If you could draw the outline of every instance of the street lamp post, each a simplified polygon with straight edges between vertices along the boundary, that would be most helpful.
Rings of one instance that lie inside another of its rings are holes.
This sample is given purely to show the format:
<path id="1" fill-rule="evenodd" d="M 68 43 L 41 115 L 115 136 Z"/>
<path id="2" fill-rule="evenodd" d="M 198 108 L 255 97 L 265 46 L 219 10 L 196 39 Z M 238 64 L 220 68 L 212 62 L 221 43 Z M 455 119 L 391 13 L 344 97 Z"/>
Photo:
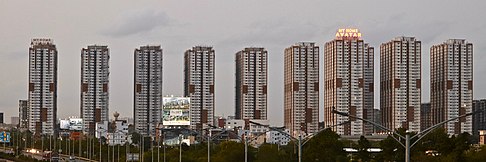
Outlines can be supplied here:
<path id="1" fill-rule="evenodd" d="M 154 160 L 153 152 L 154 153 L 153 147 L 153 143 L 152 136 L 149 138 L 150 142 L 150 146 L 151 158 L 151 162 L 155 161 Z"/>
<path id="2" fill-rule="evenodd" d="M 250 123 L 255 124 L 260 126 L 264 126 L 270 129 L 271 130 L 276 131 L 284 135 L 293 140 L 298 142 L 298 162 L 302 162 L 302 147 L 312 138 L 316 135 L 325 130 L 330 128 L 348 123 L 349 122 L 345 122 L 330 126 L 329 126 L 314 133 L 308 136 L 305 140 L 303 139 L 301 134 L 299 130 L 299 136 L 300 137 L 296 138 L 289 134 L 281 130 L 284 127 L 279 128 L 271 127 L 268 125 L 263 125 L 263 124 L 251 121 L 249 121 Z"/>
<path id="3" fill-rule="evenodd" d="M 372 121 L 355 116 L 351 115 L 347 113 L 337 111 L 333 108 L 332 112 L 339 115 L 353 118 L 367 122 L 384 130 L 388 131 L 401 138 L 405 139 L 405 144 L 404 144 L 399 140 L 393 136 L 390 136 L 394 139 L 401 145 L 405 148 L 405 162 L 410 162 L 411 154 L 410 149 L 416 144 L 424 137 L 435 129 L 438 128 L 444 124 L 454 120 L 472 115 L 485 111 L 486 109 L 480 110 L 462 115 L 461 115 L 457 117 L 453 118 L 443 121 L 424 130 L 419 132 L 413 136 L 411 138 L 408 131 L 406 132 L 405 137 L 390 129 L 383 126 Z M 416 140 L 412 143 L 410 143 L 412 139 L 416 138 L 417 136 L 417 140 Z"/>
<path id="4" fill-rule="evenodd" d="M 140 156 L 139 154 L 140 157 L 140 161 L 143 162 L 144 158 L 143 160 L 144 148 L 144 136 L 141 132 L 140 134 L 141 140 L 141 144 L 138 146 L 142 146 L 140 148 Z"/>
<path id="5" fill-rule="evenodd" d="M 299 132 L 298 145 L 299 146 L 298 153 L 298 158 L 299 162 L 301 162 L 302 156 L 302 136 Z"/>
<path id="6" fill-rule="evenodd" d="M 179 162 L 182 162 L 182 134 L 179 134 Z"/>
<path id="7" fill-rule="evenodd" d="M 41 134 L 41 151 L 44 152 L 44 136 L 45 135 Z"/>
<path id="8" fill-rule="evenodd" d="M 125 158 L 126 162 L 128 162 L 128 150 L 130 149 L 128 141 L 128 135 L 126 136 L 125 145 Z"/>
<path id="9" fill-rule="evenodd" d="M 99 128 L 101 129 L 97 130 L 99 137 L 98 135 L 99 145 L 99 156 L 98 154 L 99 158 L 99 161 L 101 162 L 102 160 L 102 140 L 101 136 L 102 137 L 101 133 L 104 132 L 106 132 L 106 130 Z"/>
<path id="10" fill-rule="evenodd" d="M 207 150 L 208 148 L 207 157 L 208 155 L 207 159 L 208 157 L 208 162 L 210 162 L 210 148 L 211 134 L 211 130 L 212 129 L 208 128 L 209 132 L 209 135 L 207 137 Z"/>
<path id="11" fill-rule="evenodd" d="M 163 141 L 162 145 L 163 143 L 163 154 L 164 152 L 163 158 L 163 162 L 166 162 L 166 153 L 165 138 L 165 130 L 162 135 L 163 135 L 162 143 Z"/>
<path id="12" fill-rule="evenodd" d="M 112 134 L 112 162 L 116 161 L 114 160 L 115 146 L 114 148 L 115 144 L 115 137 L 116 133 L 114 131 Z"/>
<path id="13" fill-rule="evenodd" d="M 245 162 L 248 162 L 248 138 L 245 132 L 244 138 L 245 152 Z"/>
<path id="14" fill-rule="evenodd" d="M 160 133 L 160 128 L 158 128 L 158 132 L 156 133 L 158 133 L 157 142 L 157 162 L 161 161 L 160 160 L 160 139 L 161 141 L 160 136 L 161 136 Z"/>

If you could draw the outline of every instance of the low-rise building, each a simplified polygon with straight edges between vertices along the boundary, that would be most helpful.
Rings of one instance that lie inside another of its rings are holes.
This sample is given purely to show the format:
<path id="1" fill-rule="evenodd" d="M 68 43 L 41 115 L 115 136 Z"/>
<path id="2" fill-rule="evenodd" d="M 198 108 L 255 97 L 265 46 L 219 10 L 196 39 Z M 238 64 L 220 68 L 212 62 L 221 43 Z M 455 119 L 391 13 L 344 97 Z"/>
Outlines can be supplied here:
<path id="1" fill-rule="evenodd" d="M 290 141 L 289 135 L 290 133 L 289 129 L 285 129 L 284 132 L 288 134 L 284 134 L 278 131 L 270 131 L 266 132 L 266 143 L 273 144 L 283 145 L 287 145 Z"/>
<path id="2" fill-rule="evenodd" d="M 483 145 L 486 144 L 486 130 L 479 130 L 479 145 Z"/>
<path id="3" fill-rule="evenodd" d="M 128 142 L 128 125 L 127 121 L 123 120 L 116 120 L 109 123 L 107 121 L 98 123 L 96 123 L 96 135 L 95 133 L 96 138 L 99 138 L 104 137 L 109 145 L 122 145 L 126 143 L 124 142 Z"/>

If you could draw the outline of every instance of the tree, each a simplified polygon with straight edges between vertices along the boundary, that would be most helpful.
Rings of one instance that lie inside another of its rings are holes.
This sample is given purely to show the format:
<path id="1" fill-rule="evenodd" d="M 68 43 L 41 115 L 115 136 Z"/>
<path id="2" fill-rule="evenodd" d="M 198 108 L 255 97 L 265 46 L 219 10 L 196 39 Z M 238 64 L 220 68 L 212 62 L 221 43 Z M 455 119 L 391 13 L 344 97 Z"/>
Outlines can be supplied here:
<path id="1" fill-rule="evenodd" d="M 365 162 L 370 161 L 371 158 L 370 154 L 367 149 L 371 147 L 371 145 L 369 141 L 363 136 L 361 136 L 359 141 L 358 142 L 358 158 Z"/>
<path id="2" fill-rule="evenodd" d="M 478 148 L 477 150 L 473 150 L 466 152 L 465 157 L 466 157 L 466 161 L 471 162 L 473 162 L 486 161 L 486 145 L 482 145 L 484 146 Z"/>
<path id="3" fill-rule="evenodd" d="M 470 138 L 470 134 L 466 132 L 463 133 L 456 136 L 453 141 L 454 147 L 451 153 L 454 161 L 465 161 L 464 152 L 470 149 L 471 141 L 469 140 Z"/>
<path id="4" fill-rule="evenodd" d="M 303 149 L 303 161 L 322 161 L 326 162 L 343 161 L 348 161 L 345 151 L 343 149 L 343 143 L 339 140 L 340 136 L 334 132 L 329 129 L 326 129 L 312 138 L 305 146 Z"/>
<path id="5" fill-rule="evenodd" d="M 134 131 L 131 135 L 131 139 L 133 144 L 139 144 L 140 142 L 141 135 L 139 133 L 135 132 Z"/>
<path id="6" fill-rule="evenodd" d="M 242 143 L 238 143 L 230 141 L 225 141 L 218 145 L 216 149 L 215 150 L 214 158 L 212 158 L 214 162 L 243 162 L 245 158 L 244 148 L 244 144 Z M 249 161 L 251 161 L 253 156 L 251 151 L 248 152 L 250 159 L 249 157 Z M 250 145 L 249 148 L 251 148 Z"/>
<path id="7" fill-rule="evenodd" d="M 258 153 L 257 153 L 255 162 L 280 162 L 285 161 L 285 157 L 287 157 L 286 153 L 282 150 L 279 150 L 279 146 L 278 146 L 274 144 L 262 144 L 258 149 Z"/>

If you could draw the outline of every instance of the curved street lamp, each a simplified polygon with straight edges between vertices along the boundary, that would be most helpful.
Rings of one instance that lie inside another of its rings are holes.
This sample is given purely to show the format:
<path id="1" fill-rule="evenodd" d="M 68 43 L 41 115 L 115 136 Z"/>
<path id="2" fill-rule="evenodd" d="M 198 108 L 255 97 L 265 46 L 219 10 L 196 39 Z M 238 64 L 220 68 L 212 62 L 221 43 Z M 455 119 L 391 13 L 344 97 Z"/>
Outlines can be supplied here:
<path id="1" fill-rule="evenodd" d="M 299 131 L 299 136 L 300 137 L 296 138 L 289 134 L 283 131 L 282 130 L 283 127 L 271 127 L 268 125 L 266 125 L 259 123 L 251 121 L 249 121 L 250 123 L 255 124 L 260 126 L 264 126 L 274 131 L 276 131 L 286 136 L 294 141 L 298 141 L 298 162 L 302 162 L 302 147 L 312 138 L 324 130 L 337 126 L 345 124 L 349 122 L 349 121 L 326 127 L 304 138 L 302 138 L 302 136 Z"/>
<path id="2" fill-rule="evenodd" d="M 419 132 L 413 136 L 411 137 L 407 130 L 405 137 L 392 130 L 372 121 L 355 116 L 351 115 L 347 113 L 341 112 L 338 111 L 333 108 L 332 113 L 339 115 L 353 118 L 367 122 L 384 130 L 388 131 L 401 138 L 405 139 L 405 144 L 403 144 L 400 140 L 393 136 L 390 136 L 394 139 L 402 146 L 405 148 L 405 162 L 410 162 L 411 155 L 410 151 L 411 147 L 412 147 L 416 144 L 424 137 L 435 129 L 438 128 L 444 124 L 454 120 L 472 115 L 485 111 L 486 109 L 476 111 L 469 113 L 467 113 L 463 115 L 443 121 L 424 130 Z M 416 138 L 418 139 L 413 143 L 411 143 L 411 139 L 413 139 Z"/>
<path id="3" fill-rule="evenodd" d="M 103 157 L 101 156 L 102 154 L 102 142 L 101 138 L 102 140 L 101 136 L 102 137 L 101 133 L 103 132 L 107 132 L 107 130 L 101 128 L 95 131 L 99 133 L 99 138 L 98 136 L 99 142 L 99 156 L 98 154 L 100 162 L 103 160 L 101 158 Z"/>

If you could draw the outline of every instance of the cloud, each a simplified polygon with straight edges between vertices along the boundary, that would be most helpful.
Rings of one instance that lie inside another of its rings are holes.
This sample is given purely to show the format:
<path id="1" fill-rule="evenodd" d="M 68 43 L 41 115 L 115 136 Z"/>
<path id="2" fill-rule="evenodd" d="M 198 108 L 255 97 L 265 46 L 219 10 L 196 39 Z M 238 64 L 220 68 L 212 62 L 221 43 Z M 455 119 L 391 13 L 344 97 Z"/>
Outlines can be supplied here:
<path id="1" fill-rule="evenodd" d="M 102 31 L 101 34 L 108 36 L 115 37 L 120 37 L 138 34 L 142 33 L 149 32 L 157 28 L 170 26 L 173 22 L 170 18 L 165 12 L 153 10 L 138 10 L 136 11 L 132 11 L 121 15 L 116 19 L 114 21 L 110 26 Z"/>
<path id="2" fill-rule="evenodd" d="M 256 45 L 269 47 L 282 46 L 288 46 L 296 42 L 303 41 L 310 41 L 314 42 L 317 40 L 308 40 L 314 38 L 322 27 L 317 26 L 317 25 L 310 22 L 304 21 L 296 21 L 284 20 L 281 19 L 277 20 L 270 20 L 258 21 L 254 23 L 249 24 L 244 31 L 238 32 L 229 36 L 228 36 L 219 43 L 224 46 L 241 46 Z"/>

